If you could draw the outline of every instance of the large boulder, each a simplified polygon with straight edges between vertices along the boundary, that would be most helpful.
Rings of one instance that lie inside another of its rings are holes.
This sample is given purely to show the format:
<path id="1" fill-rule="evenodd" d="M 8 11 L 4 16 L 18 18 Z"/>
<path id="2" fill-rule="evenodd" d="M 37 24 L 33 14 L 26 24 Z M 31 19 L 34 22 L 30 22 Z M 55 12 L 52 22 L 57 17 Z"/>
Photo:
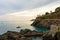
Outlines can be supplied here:
<path id="1" fill-rule="evenodd" d="M 57 32 L 54 37 L 54 40 L 60 40 L 60 32 Z"/>
<path id="2" fill-rule="evenodd" d="M 45 35 L 43 38 L 43 40 L 53 40 L 53 39 L 52 35 Z"/>

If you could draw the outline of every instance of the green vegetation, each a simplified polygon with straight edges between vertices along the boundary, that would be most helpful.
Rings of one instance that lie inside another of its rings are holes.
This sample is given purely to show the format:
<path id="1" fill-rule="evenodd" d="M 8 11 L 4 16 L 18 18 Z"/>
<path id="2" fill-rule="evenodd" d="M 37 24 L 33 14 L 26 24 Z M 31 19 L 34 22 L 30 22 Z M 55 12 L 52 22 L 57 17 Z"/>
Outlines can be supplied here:
<path id="1" fill-rule="evenodd" d="M 58 31 L 60 31 L 60 25 L 58 28 Z"/>
<path id="2" fill-rule="evenodd" d="M 37 18 L 42 19 L 60 19 L 60 7 L 57 7 L 54 12 L 50 11 L 50 13 L 48 12 L 47 11 L 44 15 L 40 16 L 38 14 Z"/>
<path id="3" fill-rule="evenodd" d="M 34 26 L 40 27 L 44 27 L 49 29 L 51 24 L 60 24 L 60 20 L 42 20 L 45 19 L 60 19 L 60 7 L 57 7 L 54 12 L 50 11 L 50 12 L 51 13 L 47 12 L 43 15 L 41 16 L 42 15 L 37 15 L 36 19 L 35 20 L 31 25 Z M 59 29 L 60 31 L 60 28 Z"/>

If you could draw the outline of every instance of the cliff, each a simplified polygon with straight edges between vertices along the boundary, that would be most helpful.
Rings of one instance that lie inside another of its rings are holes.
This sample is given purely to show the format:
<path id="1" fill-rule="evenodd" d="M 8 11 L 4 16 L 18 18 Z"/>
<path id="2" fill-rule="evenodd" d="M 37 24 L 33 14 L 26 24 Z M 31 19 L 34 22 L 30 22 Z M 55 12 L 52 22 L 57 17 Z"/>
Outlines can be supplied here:
<path id="1" fill-rule="evenodd" d="M 42 16 L 38 15 L 35 20 L 31 25 L 33 26 L 42 27 L 49 28 L 51 24 L 55 24 L 53 23 L 59 24 L 60 22 L 60 7 L 57 7 L 54 12 L 50 11 L 50 12 L 51 13 L 47 12 L 43 15 Z"/>
<path id="2" fill-rule="evenodd" d="M 60 40 L 60 32 L 57 32 L 53 38 L 52 35 L 47 35 L 43 37 L 43 40 Z"/>

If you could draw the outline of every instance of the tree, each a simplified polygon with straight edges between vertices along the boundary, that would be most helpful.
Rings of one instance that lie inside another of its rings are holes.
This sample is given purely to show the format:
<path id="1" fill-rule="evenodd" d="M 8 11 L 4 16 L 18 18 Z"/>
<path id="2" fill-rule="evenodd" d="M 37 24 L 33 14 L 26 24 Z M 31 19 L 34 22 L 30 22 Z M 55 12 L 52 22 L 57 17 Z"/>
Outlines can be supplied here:
<path id="1" fill-rule="evenodd" d="M 60 7 L 57 7 L 55 10 L 55 12 L 59 12 L 60 11 Z"/>
<path id="2" fill-rule="evenodd" d="M 50 12 L 46 12 L 45 15 L 48 15 L 49 13 Z"/>

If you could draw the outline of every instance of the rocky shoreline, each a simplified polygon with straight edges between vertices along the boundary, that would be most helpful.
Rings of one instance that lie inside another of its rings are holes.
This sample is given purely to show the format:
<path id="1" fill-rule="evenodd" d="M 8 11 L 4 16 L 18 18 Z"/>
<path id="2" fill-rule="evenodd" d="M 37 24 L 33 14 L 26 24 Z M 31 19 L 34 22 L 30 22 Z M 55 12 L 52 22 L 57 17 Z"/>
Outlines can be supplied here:
<path id="1" fill-rule="evenodd" d="M 60 32 L 57 32 L 54 36 L 53 38 L 52 35 L 47 35 L 43 37 L 43 40 L 60 40 Z"/>
<path id="2" fill-rule="evenodd" d="M 23 29 L 25 30 L 21 30 L 20 32 L 8 31 L 5 33 L 1 35 L 0 36 L 0 40 L 32 40 L 32 37 L 36 37 L 37 36 L 41 37 L 43 34 L 42 32 L 32 31 L 28 29 Z"/>
<path id="3" fill-rule="evenodd" d="M 46 32 L 44 33 L 43 32 L 38 32 L 34 30 L 33 31 L 28 29 L 21 30 L 20 32 L 9 31 L 1 35 L 0 35 L 0 40 L 33 40 L 33 37 L 37 38 L 36 37 L 40 37 L 41 38 L 41 37 L 43 38 L 42 40 L 60 40 L 59 36 L 60 37 L 60 32 L 57 32 L 54 37 L 52 37 L 52 34 L 48 34 L 44 36 L 43 35 L 45 34 Z M 42 36 L 43 36 L 43 37 Z"/>
<path id="4" fill-rule="evenodd" d="M 35 19 L 35 21 L 30 25 L 33 26 L 37 27 L 41 27 L 45 28 L 50 29 L 50 26 L 53 24 L 59 24 L 60 26 L 60 20 L 53 20 L 41 19 L 37 20 L 39 19 Z"/>
<path id="5" fill-rule="evenodd" d="M 34 21 L 31 25 L 34 26 L 40 27 L 44 27 L 49 29 L 51 24 L 55 24 L 55 23 L 60 25 L 60 7 L 57 7 L 54 12 L 50 11 L 50 12 L 51 13 L 47 12 L 43 15 L 38 15 Z"/>
<path id="6" fill-rule="evenodd" d="M 48 13 L 47 11 L 45 15 L 40 16 L 36 17 L 36 19 L 34 20 L 34 22 L 31 24 L 32 26 L 36 26 L 36 27 L 43 27 L 44 28 L 50 29 L 49 31 L 47 30 L 47 32 L 39 32 L 34 30 L 29 30 L 29 29 L 22 29 L 22 30 L 20 30 L 20 32 L 8 31 L 5 33 L 4 34 L 0 35 L 0 40 L 34 40 L 33 37 L 35 38 L 35 40 L 36 40 L 37 37 L 41 38 L 39 40 L 42 38 L 42 40 L 60 40 L 60 28 L 59 27 L 60 27 L 60 7 L 59 7 L 55 9 L 55 12 L 53 12 L 51 11 L 51 13 Z M 55 19 L 58 19 L 58 20 L 55 20 Z M 47 19 L 49 19 L 48 21 Z M 52 34 L 54 34 L 52 35 Z M 52 20 L 53 19 L 53 20 Z M 33 21 L 33 20 L 32 21 Z M 18 27 L 19 28 L 19 27 Z M 54 36 L 53 36 L 54 35 Z M 38 40 L 38 39 L 37 40 Z"/>

